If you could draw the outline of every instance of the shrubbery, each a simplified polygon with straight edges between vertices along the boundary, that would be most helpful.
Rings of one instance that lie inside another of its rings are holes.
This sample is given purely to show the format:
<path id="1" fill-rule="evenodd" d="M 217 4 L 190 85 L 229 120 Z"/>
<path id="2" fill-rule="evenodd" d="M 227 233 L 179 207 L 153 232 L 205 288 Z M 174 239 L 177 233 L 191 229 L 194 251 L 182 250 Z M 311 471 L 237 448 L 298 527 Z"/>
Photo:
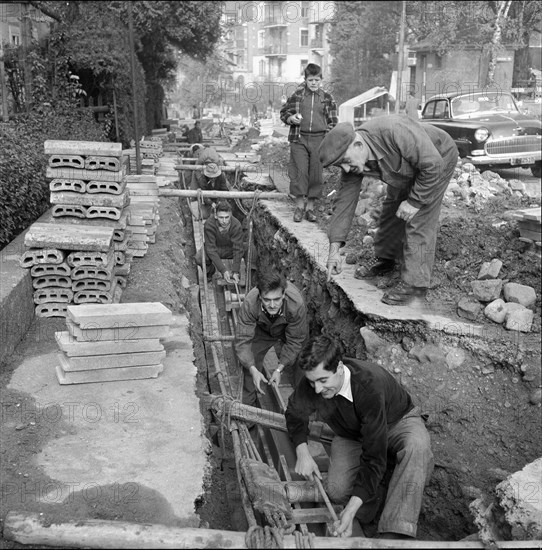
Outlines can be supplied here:
<path id="1" fill-rule="evenodd" d="M 72 111 L 68 114 L 46 107 L 41 110 L 18 115 L 16 119 L 0 125 L 0 249 L 7 245 L 12 239 L 36 220 L 49 206 L 49 186 L 45 176 L 48 157 L 44 153 L 44 141 L 49 140 L 69 140 L 106 141 L 104 127 L 95 121 L 93 113 L 89 110 L 84 109 Z"/>

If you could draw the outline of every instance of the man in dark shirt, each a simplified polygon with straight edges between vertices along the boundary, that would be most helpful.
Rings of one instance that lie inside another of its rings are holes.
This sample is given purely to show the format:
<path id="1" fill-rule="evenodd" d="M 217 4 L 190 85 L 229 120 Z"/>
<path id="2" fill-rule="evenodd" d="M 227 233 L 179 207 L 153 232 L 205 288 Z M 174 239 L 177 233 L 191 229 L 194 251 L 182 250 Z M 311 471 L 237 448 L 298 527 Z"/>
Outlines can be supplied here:
<path id="1" fill-rule="evenodd" d="M 331 443 L 330 464 L 326 485 L 330 499 L 338 504 L 345 504 L 339 523 L 334 526 L 336 536 L 351 537 L 354 517 L 364 524 L 373 519 L 378 509 L 377 489 L 386 471 L 388 452 L 395 457 L 396 463 L 387 493 L 386 502 L 378 524 L 380 538 L 404 538 L 415 537 L 424 488 L 434 467 L 428 432 L 408 392 L 383 368 L 373 363 L 342 357 L 342 349 L 331 338 L 321 335 L 309 340 L 300 354 L 298 365 L 305 375 L 291 396 L 285 413 L 288 432 L 296 448 L 297 459 L 295 472 L 307 478 L 322 477 L 317 465 L 310 453 L 307 443 L 309 416 L 315 412 L 336 434 Z"/>
<path id="2" fill-rule="evenodd" d="M 193 144 L 201 144 L 203 141 L 203 137 L 201 129 L 200 121 L 196 120 L 194 127 L 187 132 L 187 139 L 188 143 Z"/>
<path id="3" fill-rule="evenodd" d="M 241 366 L 245 369 L 244 375 L 243 404 L 256 405 L 257 392 L 265 394 L 262 384 L 278 384 L 284 368 L 294 368 L 300 351 L 308 336 L 308 327 L 306 306 L 300 291 L 291 283 L 287 282 L 284 276 L 273 269 L 268 269 L 259 273 L 257 286 L 248 293 L 239 309 L 236 333 L 235 349 Z M 279 365 L 268 381 L 263 371 L 263 362 L 267 352 L 273 347 L 276 351 Z"/>
<path id="4" fill-rule="evenodd" d="M 320 147 L 320 159 L 324 167 L 334 165 L 342 167 L 341 187 L 337 195 L 334 212 L 329 225 L 328 234 L 330 245 L 327 264 L 328 278 L 341 272 L 339 250 L 344 244 L 355 213 L 364 175 L 372 175 L 386 183 L 386 197 L 383 204 L 374 243 L 375 259 L 368 265 L 360 266 L 356 272 L 356 278 L 373 277 L 391 272 L 397 260 L 402 262 L 400 283 L 385 293 L 381 301 L 391 305 L 406 305 L 416 298 L 424 298 L 430 285 L 435 253 L 439 215 L 443 198 L 458 161 L 458 150 L 452 138 L 445 132 L 429 124 L 422 124 L 400 114 L 375 118 L 363 124 L 356 132 L 350 123 L 344 122 L 339 124 L 325 136 Z"/>
<path id="5" fill-rule="evenodd" d="M 232 209 L 228 201 L 220 201 L 217 205 L 215 214 L 210 216 L 205 222 L 204 229 L 206 264 L 206 274 L 209 279 L 217 269 L 228 283 L 240 283 L 240 264 L 246 249 L 241 223 L 232 215 Z M 196 264 L 203 268 L 201 247 L 196 253 L 195 258 Z M 228 270 L 222 259 L 232 259 L 232 270 Z"/>

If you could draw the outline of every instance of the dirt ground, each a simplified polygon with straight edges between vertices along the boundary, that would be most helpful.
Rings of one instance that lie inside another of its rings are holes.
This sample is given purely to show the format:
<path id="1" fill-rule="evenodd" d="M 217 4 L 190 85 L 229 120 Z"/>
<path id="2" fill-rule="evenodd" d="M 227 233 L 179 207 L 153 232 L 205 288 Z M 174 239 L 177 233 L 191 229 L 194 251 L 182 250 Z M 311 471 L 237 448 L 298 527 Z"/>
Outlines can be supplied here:
<path id="1" fill-rule="evenodd" d="M 476 531 L 468 506 L 469 502 L 481 494 L 490 494 L 500 480 L 542 455 L 542 443 L 540 437 L 540 405 L 530 404 L 529 398 L 540 383 L 540 368 L 533 365 L 525 372 L 495 365 L 469 365 L 447 370 L 429 363 L 419 372 L 413 372 L 407 364 L 402 374 L 412 393 L 434 407 L 429 422 L 436 460 L 436 466 L 420 518 L 419 540 L 458 540 Z M 452 208 L 443 213 L 435 270 L 438 285 L 430 291 L 428 301 L 456 316 L 455 305 L 459 297 L 469 293 L 469 281 L 476 278 L 481 262 L 498 257 L 504 262 L 505 278 L 539 288 L 539 267 L 524 251 L 525 245 L 518 240 L 517 229 L 492 226 L 494 220 L 500 221 L 505 204 L 492 204 L 482 211 Z M 160 221 L 155 244 L 151 245 L 146 256 L 134 262 L 122 301 L 161 301 L 175 312 L 186 312 L 189 318 L 199 376 L 198 389 L 206 392 L 208 388 L 200 315 L 196 300 L 196 272 L 193 256 L 195 252 L 190 225 L 186 223 L 188 210 L 182 199 L 161 199 Z M 2 487 L 26 477 L 33 484 L 47 481 L 33 466 L 33 458 L 45 441 L 55 437 L 62 426 L 45 422 L 21 421 L 17 410 L 33 411 L 25 396 L 6 389 L 17 358 L 18 351 L 0 370 L 2 421 L 0 428 Z M 207 482 L 206 492 L 196 506 L 203 526 L 219 529 L 239 529 L 240 523 L 234 520 L 238 511 L 229 509 L 226 489 L 236 484 L 235 468 L 230 452 L 223 455 L 209 432 L 209 436 L 213 442 L 211 458 L 214 467 Z M 145 508 L 108 503 L 84 509 L 73 505 L 63 507 L 63 518 L 90 517 L 131 521 L 148 521 L 157 502 L 150 498 L 143 500 Z M 356 226 L 352 231 L 346 248 L 350 251 L 348 261 L 358 260 L 367 252 L 361 243 L 371 227 Z M 288 161 L 287 144 L 262 150 L 262 163 Z M 0 502 L 0 518 L 20 503 L 20 495 L 6 495 Z M 318 206 L 319 227 L 326 228 L 332 203 L 328 199 Z M 329 193 L 338 184 L 338 173 L 327 172 L 325 194 Z M 435 388 L 448 391 L 449 399 L 444 403 L 431 401 Z M 532 203 L 512 198 L 505 209 L 524 208 Z M 23 546 L 0 539 L 0 548 L 23 548 Z M 540 332 L 540 298 L 538 296 L 535 331 Z M 27 500 L 24 509 L 45 511 Z M 387 285 L 391 281 L 382 279 L 378 284 Z"/>

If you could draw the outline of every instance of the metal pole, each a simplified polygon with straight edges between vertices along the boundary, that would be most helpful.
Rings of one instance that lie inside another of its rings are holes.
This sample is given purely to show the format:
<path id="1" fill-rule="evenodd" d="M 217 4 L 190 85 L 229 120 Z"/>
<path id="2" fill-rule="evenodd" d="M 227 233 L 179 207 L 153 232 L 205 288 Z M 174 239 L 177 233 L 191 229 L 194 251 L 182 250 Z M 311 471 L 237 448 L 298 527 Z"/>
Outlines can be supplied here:
<path id="1" fill-rule="evenodd" d="M 114 83 L 113 86 L 113 98 L 114 118 L 115 123 L 116 141 L 120 143 L 119 129 L 117 112 L 116 91 L 115 93 Z"/>
<path id="2" fill-rule="evenodd" d="M 396 115 L 400 112 L 401 96 L 402 81 L 404 60 L 404 35 L 405 31 L 406 9 L 406 1 L 404 0 L 402 2 L 402 8 L 400 24 L 399 46 L 398 61 L 397 84 L 395 111 Z"/>
<path id="3" fill-rule="evenodd" d="M 255 196 L 256 192 L 248 191 L 203 191 L 199 189 L 173 189 L 159 188 L 158 192 L 159 196 L 171 196 L 197 198 L 201 192 L 203 198 L 236 199 L 250 199 Z M 285 199 L 289 198 L 289 194 L 276 192 L 261 192 L 258 196 L 259 199 Z"/>
<path id="4" fill-rule="evenodd" d="M 134 36 L 132 6 L 132 1 L 128 1 L 127 5 L 128 9 L 129 37 L 130 55 L 131 63 L 132 85 L 133 106 L 134 126 L 136 157 L 136 174 L 141 174 L 141 165 L 139 141 L 138 111 L 137 107 L 136 86 L 135 63 Z"/>
<path id="5" fill-rule="evenodd" d="M 28 11 L 28 2 L 22 2 L 21 5 L 21 60 L 23 65 L 24 75 L 24 83 L 25 101 L 26 113 L 31 110 L 33 98 L 32 97 L 32 75 L 31 68 L 28 56 L 31 36 L 28 35 L 31 33 L 31 24 Z"/>

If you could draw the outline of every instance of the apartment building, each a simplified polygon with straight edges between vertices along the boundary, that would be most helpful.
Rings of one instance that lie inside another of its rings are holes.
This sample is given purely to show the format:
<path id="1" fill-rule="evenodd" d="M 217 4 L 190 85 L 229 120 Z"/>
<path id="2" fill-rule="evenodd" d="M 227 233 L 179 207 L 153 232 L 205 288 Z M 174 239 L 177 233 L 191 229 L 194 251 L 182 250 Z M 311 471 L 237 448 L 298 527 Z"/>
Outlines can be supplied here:
<path id="1" fill-rule="evenodd" d="M 303 81 L 303 71 L 308 63 L 315 63 L 321 66 L 325 77 L 329 77 L 331 61 L 327 37 L 335 9 L 335 3 L 327 1 L 268 1 L 262 2 L 228 1 L 224 3 L 223 19 L 225 30 L 225 39 L 222 49 L 226 58 L 231 64 L 232 72 L 225 87 L 226 101 L 257 103 L 260 109 L 272 105 L 275 109 L 279 107 L 284 96 L 290 95 L 298 84 Z"/>

